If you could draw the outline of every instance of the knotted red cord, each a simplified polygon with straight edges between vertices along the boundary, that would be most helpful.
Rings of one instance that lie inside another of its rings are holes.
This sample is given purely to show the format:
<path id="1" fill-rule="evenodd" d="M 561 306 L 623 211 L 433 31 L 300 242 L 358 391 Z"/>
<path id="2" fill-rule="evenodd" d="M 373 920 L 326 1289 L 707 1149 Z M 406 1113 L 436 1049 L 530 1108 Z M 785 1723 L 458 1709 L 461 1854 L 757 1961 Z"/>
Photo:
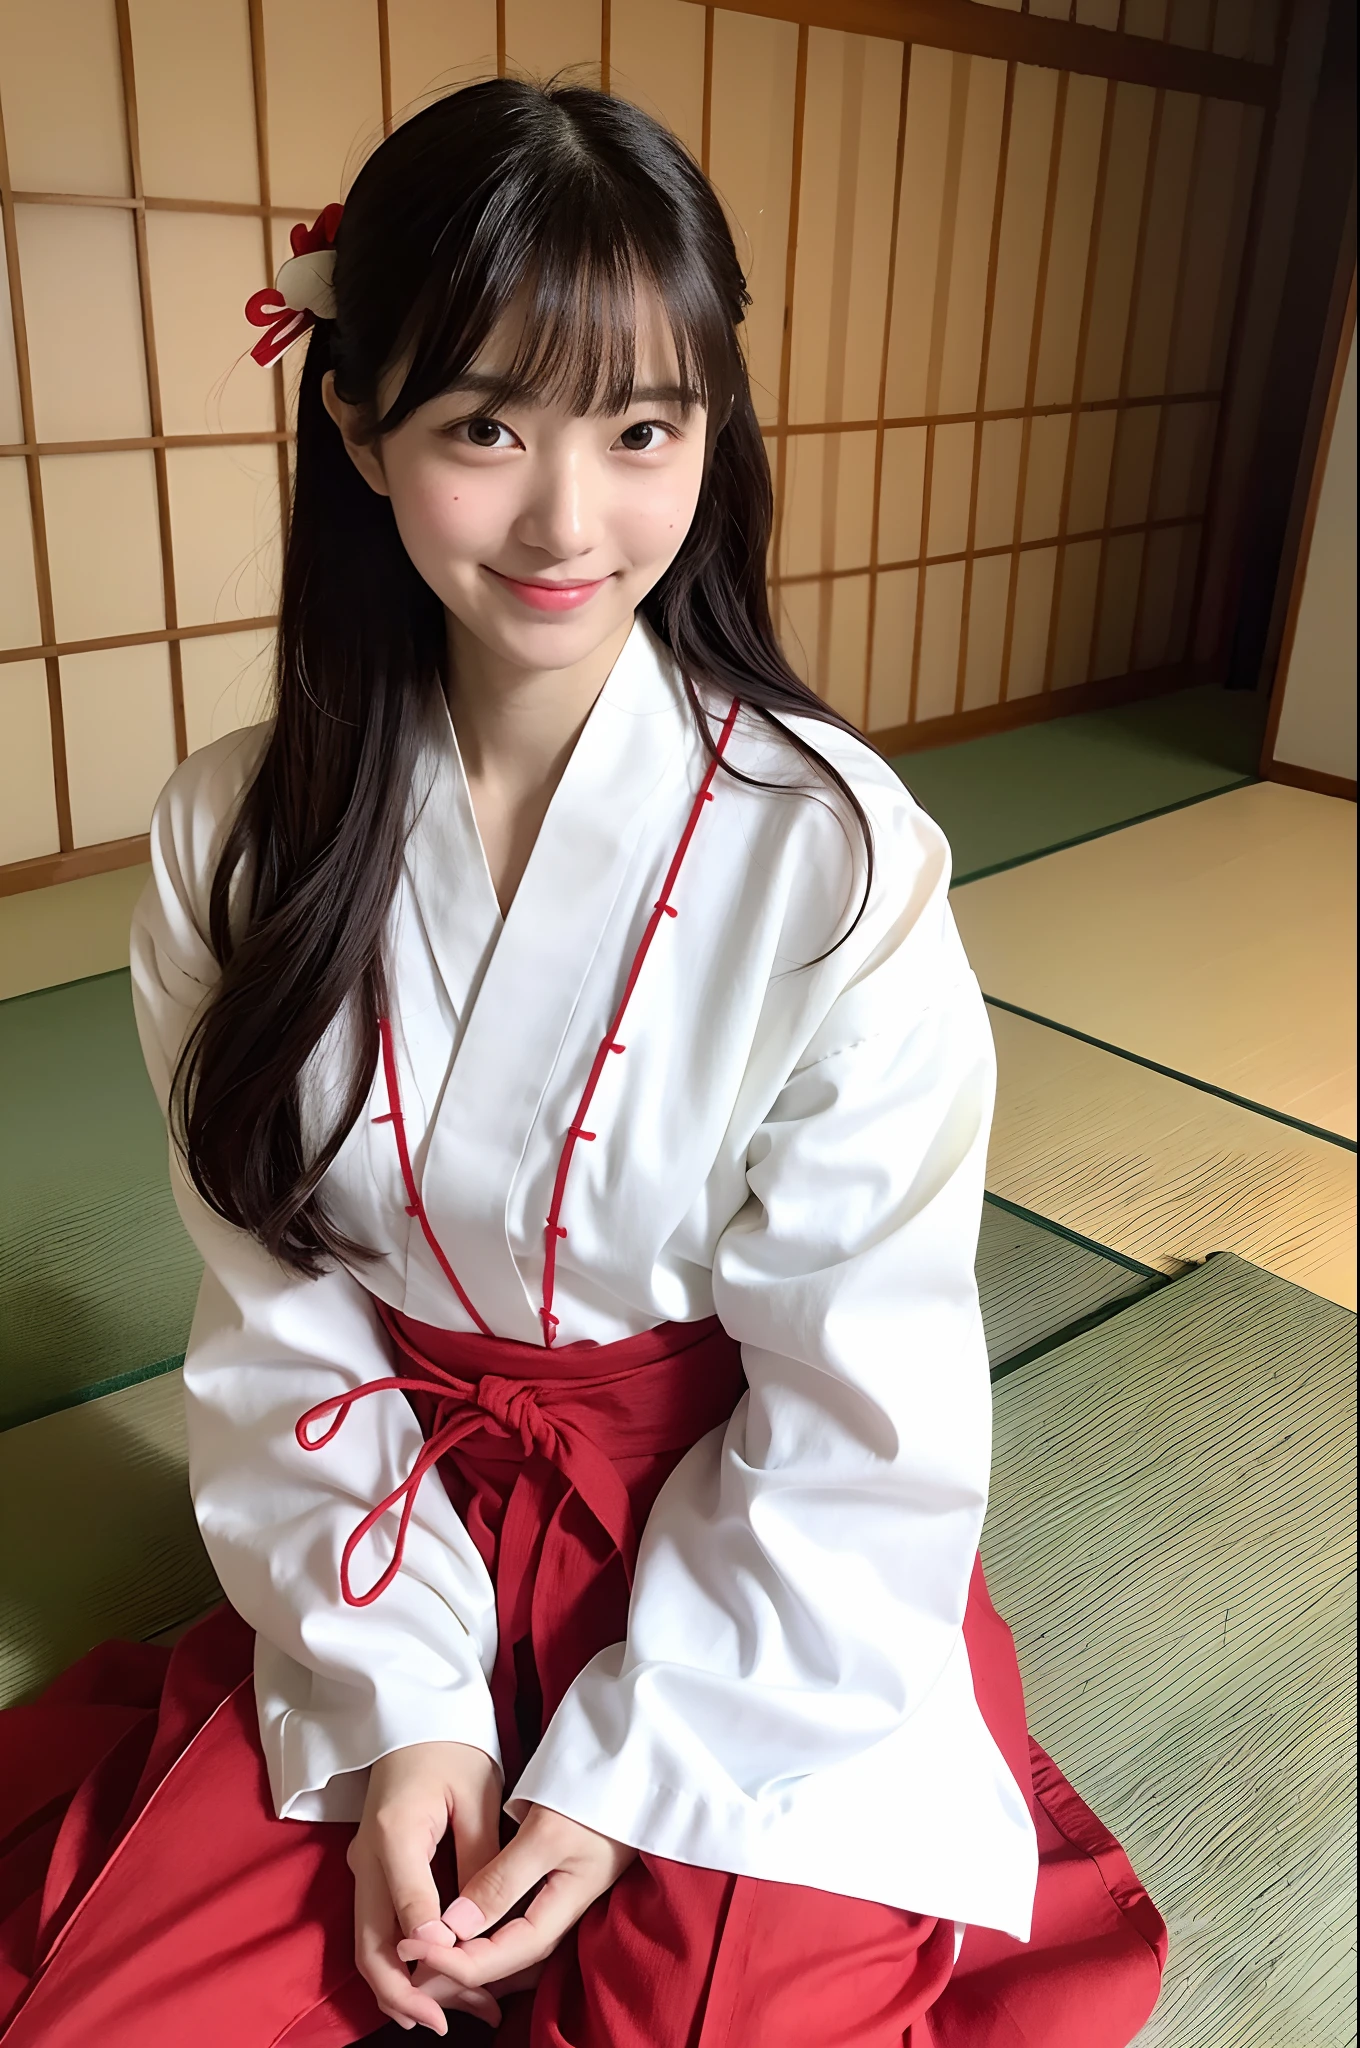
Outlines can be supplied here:
<path id="1" fill-rule="evenodd" d="M 494 1691 L 498 1713 L 514 1695 L 513 1645 L 525 1632 L 525 1601 L 533 1601 L 525 1548 L 542 1539 L 543 1502 L 528 1474 L 552 1470 L 582 1501 L 624 1565 L 629 1585 L 636 1545 L 627 1489 L 607 1454 L 577 1424 L 577 1412 L 552 1381 L 540 1381 L 540 1347 L 513 1346 L 517 1363 L 522 1356 L 530 1372 L 515 1379 L 485 1372 L 474 1378 L 458 1377 L 412 1346 L 404 1333 L 408 1320 L 374 1299 L 394 1344 L 420 1368 L 420 1377 L 391 1376 L 347 1390 L 309 1409 L 294 1431 L 301 1449 L 317 1452 L 331 1442 L 354 1403 L 378 1391 L 397 1391 L 435 1405 L 425 1428 L 426 1441 L 406 1478 L 364 1516 L 343 1546 L 340 1571 L 341 1594 L 348 1605 L 367 1606 L 384 1592 L 399 1571 L 416 1496 L 427 1471 L 453 1450 L 518 1445 L 522 1473 L 514 1479 L 505 1508 L 505 1549 L 494 1577 L 497 1590 L 498 1647 Z M 679 915 L 670 899 L 740 707 L 734 698 L 628 974 L 619 1004 L 601 1042 L 560 1153 L 547 1223 L 542 1308 L 545 1352 L 553 1350 L 558 1319 L 551 1311 L 558 1240 L 567 1234 L 559 1219 L 574 1147 L 597 1136 L 582 1127 L 607 1057 L 625 1050 L 617 1035 L 661 919 Z M 480 1335 L 479 1341 L 454 1333 L 427 1332 L 427 1338 L 505 1348 L 475 1307 L 437 1238 L 416 1183 L 405 1126 L 390 1019 L 378 1020 L 388 1109 L 372 1121 L 392 1124 L 409 1215 L 417 1221 L 435 1259 Z M 356 1548 L 398 1501 L 401 1507 L 392 1559 L 366 1594 L 354 1594 L 350 1573 Z M 676 1447 L 687 1448 L 703 1430 L 682 1431 Z M 322 1436 L 311 1438 L 309 1426 L 332 1417 Z M 568 1346 L 568 1353 L 621 1347 Z"/>
<path id="2" fill-rule="evenodd" d="M 364 1517 L 343 1546 L 340 1576 L 343 1598 L 354 1607 L 373 1603 L 397 1575 L 418 1490 L 431 1467 L 450 1457 L 441 1477 L 495 1585 L 498 1644 L 490 1686 L 507 1772 L 517 1775 L 521 1748 L 516 1711 L 516 1644 L 529 1640 L 546 1712 L 550 1714 L 587 1657 L 618 1637 L 636 1560 L 637 1534 L 662 1479 L 680 1454 L 731 1414 L 743 1387 L 739 1348 L 713 1317 L 691 1325 L 667 1325 L 609 1345 L 571 1344 L 554 1350 L 421 1325 L 374 1301 L 393 1343 L 414 1370 L 347 1390 L 314 1406 L 295 1425 L 300 1446 L 319 1450 L 333 1439 L 355 1402 L 379 1391 L 408 1396 L 427 1437 L 406 1479 Z M 391 1560 L 368 1591 L 355 1594 L 350 1573 L 356 1548 L 398 1501 L 401 1513 Z"/>

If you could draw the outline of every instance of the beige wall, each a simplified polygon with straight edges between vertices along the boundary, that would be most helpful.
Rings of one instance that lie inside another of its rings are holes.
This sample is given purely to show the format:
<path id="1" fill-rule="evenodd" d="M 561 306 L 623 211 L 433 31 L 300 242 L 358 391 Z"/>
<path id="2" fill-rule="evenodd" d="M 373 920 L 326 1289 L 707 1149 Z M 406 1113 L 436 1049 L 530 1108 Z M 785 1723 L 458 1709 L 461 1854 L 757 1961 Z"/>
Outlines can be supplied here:
<path id="1" fill-rule="evenodd" d="M 0 350 L 0 866 L 62 856 L 34 879 L 126 858 L 177 755 L 258 714 L 264 700 L 288 464 L 288 379 L 253 366 L 241 308 L 284 253 L 288 225 L 342 193 L 384 128 L 433 90 L 507 66 L 543 76 L 568 63 L 656 111 L 706 164 L 729 210 L 754 294 L 748 355 L 778 485 L 777 605 L 790 654 L 817 689 L 869 730 L 895 729 L 1183 659 L 1196 598 L 1215 439 L 1262 117 L 1255 105 L 660 0 L 190 0 L 0 0 L 0 111 L 8 160 Z M 1272 59 L 1275 0 L 1124 0 L 1127 31 L 1261 62 Z M 1077 21 L 1113 30 L 1116 0 L 1078 0 Z M 1034 0 L 1029 12 L 1067 17 L 1067 0 Z"/>
<path id="2" fill-rule="evenodd" d="M 1353 781 L 1356 777 L 1356 489 L 1357 418 L 1355 336 L 1352 324 L 1340 392 L 1325 460 L 1292 640 L 1281 685 L 1283 695 L 1273 752 L 1278 762 Z"/>

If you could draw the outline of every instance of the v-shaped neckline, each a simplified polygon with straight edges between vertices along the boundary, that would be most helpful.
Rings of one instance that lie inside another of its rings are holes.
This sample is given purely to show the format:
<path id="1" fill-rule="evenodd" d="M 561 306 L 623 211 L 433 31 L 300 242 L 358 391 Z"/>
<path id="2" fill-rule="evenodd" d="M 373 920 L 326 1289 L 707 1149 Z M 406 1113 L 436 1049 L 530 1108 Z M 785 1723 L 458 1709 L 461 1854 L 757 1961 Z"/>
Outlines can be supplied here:
<path id="1" fill-rule="evenodd" d="M 439 1189 L 430 1220 L 459 1270 L 476 1279 L 475 1300 L 499 1334 L 541 1342 L 538 1317 L 509 1245 L 506 1213 L 515 1172 L 652 805 L 663 788 L 694 788 L 700 748 L 671 659 L 639 619 L 589 713 L 547 809 L 508 913 L 500 914 L 446 705 L 447 739 L 407 848 L 407 873 L 431 954 L 457 1020 L 452 1059 L 421 1033 L 410 1039 L 396 1019 L 415 1088 L 429 1122 L 415 1163 L 420 1184 Z M 408 1257 L 407 1313 L 436 1322 L 448 1309 L 448 1282 L 414 1239 Z"/>

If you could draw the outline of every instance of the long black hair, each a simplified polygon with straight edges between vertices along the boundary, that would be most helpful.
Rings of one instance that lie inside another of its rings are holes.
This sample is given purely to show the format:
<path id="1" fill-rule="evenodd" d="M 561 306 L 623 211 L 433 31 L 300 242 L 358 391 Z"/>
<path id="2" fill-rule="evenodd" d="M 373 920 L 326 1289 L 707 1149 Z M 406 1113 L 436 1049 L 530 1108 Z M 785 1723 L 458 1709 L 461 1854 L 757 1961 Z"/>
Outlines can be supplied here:
<path id="1" fill-rule="evenodd" d="M 296 482 L 284 562 L 273 731 L 224 844 L 210 895 L 210 937 L 222 974 L 180 1057 L 173 1093 L 173 1123 L 193 1182 L 207 1202 L 298 1273 L 318 1274 L 328 1258 L 365 1256 L 327 1217 L 317 1187 L 367 1101 L 387 996 L 382 939 L 401 869 L 416 767 L 446 675 L 444 608 L 407 557 L 388 502 L 360 478 L 322 401 L 325 372 L 377 438 L 451 387 L 513 302 L 527 308 L 515 359 L 479 411 L 525 395 L 613 415 L 631 402 L 636 289 L 655 290 L 671 323 L 683 393 L 708 409 L 706 472 L 694 520 L 676 559 L 643 603 L 644 617 L 677 659 L 703 746 L 715 750 L 696 684 L 719 686 L 772 725 L 853 811 L 873 865 L 868 819 L 844 776 L 777 716 L 796 714 L 854 730 L 798 679 L 779 648 L 764 585 L 773 493 L 738 334 L 749 297 L 718 197 L 680 143 L 640 109 L 597 91 L 498 79 L 464 87 L 430 105 L 383 141 L 354 181 L 336 237 L 336 316 L 312 329 L 298 399 Z M 324 1034 L 346 1027 L 347 1077 L 328 1131 L 305 1144 L 301 1076 Z M 400 388 L 380 415 L 378 387 L 399 366 Z"/>

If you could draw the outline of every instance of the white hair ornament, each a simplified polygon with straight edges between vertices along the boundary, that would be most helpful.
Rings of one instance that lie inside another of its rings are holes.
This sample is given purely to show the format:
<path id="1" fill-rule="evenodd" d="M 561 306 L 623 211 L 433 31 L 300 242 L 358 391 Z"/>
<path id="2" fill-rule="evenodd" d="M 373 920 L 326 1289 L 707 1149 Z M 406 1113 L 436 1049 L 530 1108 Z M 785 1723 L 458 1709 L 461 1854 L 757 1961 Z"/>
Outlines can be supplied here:
<path id="1" fill-rule="evenodd" d="M 319 319 L 333 319 L 337 313 L 333 281 L 335 258 L 334 238 L 343 212 L 340 202 L 328 205 L 310 228 L 304 223 L 295 224 L 289 237 L 293 253 L 278 270 L 274 288 L 258 291 L 246 301 L 245 315 L 250 324 L 267 330 L 249 353 L 260 366 L 270 366 Z"/>

